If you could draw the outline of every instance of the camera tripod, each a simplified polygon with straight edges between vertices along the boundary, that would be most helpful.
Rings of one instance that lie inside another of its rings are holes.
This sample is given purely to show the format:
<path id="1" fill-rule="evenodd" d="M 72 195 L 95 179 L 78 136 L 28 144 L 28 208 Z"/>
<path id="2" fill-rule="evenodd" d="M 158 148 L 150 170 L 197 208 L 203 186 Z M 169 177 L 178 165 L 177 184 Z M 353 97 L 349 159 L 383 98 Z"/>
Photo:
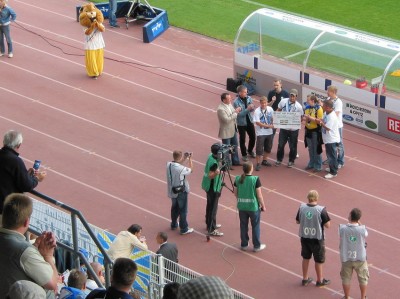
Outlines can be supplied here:
<path id="1" fill-rule="evenodd" d="M 229 165 L 225 165 L 221 171 L 221 172 L 222 187 L 225 187 L 226 188 L 233 193 L 234 193 L 234 186 L 231 175 L 230 174 L 230 167 Z M 225 180 L 226 172 L 228 175 L 229 179 L 231 186 L 232 187 L 230 187 L 226 185 Z"/>
<path id="2" fill-rule="evenodd" d="M 140 0 L 131 0 L 131 5 L 125 17 L 126 28 L 128 29 L 129 23 L 132 22 L 136 21 L 140 19 L 146 20 L 150 20 L 154 18 L 157 15 L 155 11 L 152 7 L 147 0 L 142 0 L 144 3 L 143 5 Z"/>

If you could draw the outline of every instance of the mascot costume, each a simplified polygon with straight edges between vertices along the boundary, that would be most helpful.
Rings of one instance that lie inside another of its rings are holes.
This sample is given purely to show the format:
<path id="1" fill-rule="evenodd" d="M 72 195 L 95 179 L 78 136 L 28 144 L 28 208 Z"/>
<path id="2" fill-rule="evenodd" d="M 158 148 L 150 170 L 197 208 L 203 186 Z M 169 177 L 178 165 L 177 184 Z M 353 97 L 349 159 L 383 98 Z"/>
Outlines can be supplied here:
<path id="1" fill-rule="evenodd" d="M 105 44 L 103 39 L 102 34 L 105 30 L 103 23 L 104 19 L 103 15 L 101 11 L 95 7 L 93 3 L 89 3 L 81 7 L 79 19 L 81 25 L 86 28 L 84 29 L 85 37 L 85 60 L 87 73 L 89 77 L 96 79 L 101 74 L 103 70 L 104 58 L 104 50 Z"/>

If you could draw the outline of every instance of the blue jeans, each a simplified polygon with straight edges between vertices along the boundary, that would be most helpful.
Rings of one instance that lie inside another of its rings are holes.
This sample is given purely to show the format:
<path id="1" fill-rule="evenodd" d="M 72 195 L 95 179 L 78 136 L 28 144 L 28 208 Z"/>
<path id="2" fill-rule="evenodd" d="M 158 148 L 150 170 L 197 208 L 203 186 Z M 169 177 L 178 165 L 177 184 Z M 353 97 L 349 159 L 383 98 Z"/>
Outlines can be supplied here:
<path id="1" fill-rule="evenodd" d="M 329 165 L 330 171 L 331 174 L 336 175 L 338 170 L 338 166 L 337 149 L 337 145 L 340 143 L 327 143 L 329 144 L 325 144 L 327 158 L 328 158 Z"/>
<path id="2" fill-rule="evenodd" d="M 0 52 L 3 54 L 5 54 L 5 50 L 4 37 L 5 37 L 8 47 L 8 54 L 12 53 L 13 52 L 12 41 L 10 34 L 10 30 L 9 25 L 5 25 L 7 26 L 0 26 Z"/>
<path id="3" fill-rule="evenodd" d="M 234 147 L 234 153 L 231 154 L 231 157 L 232 165 L 236 165 L 240 164 L 240 162 L 238 152 L 238 144 L 237 135 L 236 132 L 232 138 L 224 139 L 222 139 L 222 143 L 226 145 L 233 145 Z"/>
<path id="4" fill-rule="evenodd" d="M 297 154 L 297 150 L 298 136 L 299 130 L 291 131 L 292 130 L 281 129 L 279 135 L 278 147 L 277 154 L 277 160 L 281 162 L 283 160 L 284 154 L 284 149 L 287 142 L 289 143 L 289 150 L 290 148 L 289 157 L 289 162 L 294 162 L 296 158 Z"/>
<path id="5" fill-rule="evenodd" d="M 338 164 L 343 165 L 344 165 L 344 154 L 343 137 L 343 128 L 339 128 L 340 140 L 340 142 L 337 147 L 338 154 L 337 161 L 338 159 Z"/>
<path id="6" fill-rule="evenodd" d="M 111 26 L 115 26 L 117 23 L 116 13 L 117 9 L 117 0 L 109 0 L 109 23 Z"/>
<path id="7" fill-rule="evenodd" d="M 188 194 L 187 192 L 183 192 L 178 194 L 177 198 L 172 198 L 171 215 L 171 228 L 176 228 L 178 225 L 178 216 L 179 218 L 179 225 L 181 233 L 187 232 L 188 228 L 187 217 L 188 209 L 187 204 Z"/>
<path id="8" fill-rule="evenodd" d="M 249 220 L 250 220 L 252 228 L 252 239 L 254 247 L 255 248 L 259 248 L 261 244 L 260 239 L 260 215 L 261 211 L 259 210 L 254 212 L 252 211 L 243 211 L 239 210 L 240 227 L 241 247 L 245 247 L 248 246 L 249 239 L 248 230 L 248 226 Z"/>
<path id="9" fill-rule="evenodd" d="M 322 159 L 321 154 L 317 154 L 318 140 L 318 132 L 314 131 L 316 132 L 313 132 L 309 133 L 311 137 L 306 136 L 307 145 L 309 154 L 309 157 L 308 168 L 313 168 L 317 170 L 321 170 L 322 166 Z"/>

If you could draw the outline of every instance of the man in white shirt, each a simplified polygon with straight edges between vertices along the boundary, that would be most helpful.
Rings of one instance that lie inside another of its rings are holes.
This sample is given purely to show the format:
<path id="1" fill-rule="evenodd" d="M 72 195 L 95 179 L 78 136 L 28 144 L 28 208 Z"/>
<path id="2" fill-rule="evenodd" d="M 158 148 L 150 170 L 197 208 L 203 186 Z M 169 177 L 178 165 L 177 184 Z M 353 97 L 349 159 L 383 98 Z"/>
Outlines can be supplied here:
<path id="1" fill-rule="evenodd" d="M 96 274 L 103 285 L 105 284 L 104 270 L 102 265 L 99 263 L 97 262 L 93 262 L 90 264 L 93 270 Z M 99 288 L 99 287 L 92 276 L 91 276 L 90 272 L 88 272 L 88 276 L 86 284 L 86 289 L 90 291 Z"/>
<path id="2" fill-rule="evenodd" d="M 341 99 L 337 97 L 337 87 L 332 85 L 327 87 L 327 91 L 328 99 L 333 101 L 333 108 L 338 118 L 338 125 L 340 137 L 340 141 L 337 147 L 337 151 L 338 169 L 344 167 L 344 156 L 343 135 L 343 103 Z M 324 163 L 325 165 L 329 163 L 327 159 Z"/>
<path id="3" fill-rule="evenodd" d="M 325 177 L 327 179 L 331 179 L 337 176 L 338 166 L 338 162 L 337 147 L 340 141 L 340 137 L 338 123 L 338 117 L 334 111 L 333 104 L 333 100 L 326 100 L 323 104 L 324 115 L 323 120 L 318 119 L 317 121 L 322 127 L 322 136 L 324 144 L 325 144 L 326 154 L 328 158 L 329 168 L 325 168 L 328 173 Z"/>
<path id="4" fill-rule="evenodd" d="M 174 230 L 179 226 L 181 235 L 191 234 L 194 230 L 188 226 L 187 218 L 188 208 L 188 195 L 190 191 L 189 183 L 186 177 L 192 173 L 193 168 L 192 153 L 187 153 L 183 154 L 182 151 L 175 150 L 173 153 L 173 161 L 167 163 L 166 171 L 167 179 L 167 187 L 168 197 L 171 198 L 172 203 L 171 208 L 171 229 Z M 184 166 L 183 164 L 185 160 L 188 160 L 188 167 Z M 179 217 L 179 223 L 177 222 Z"/>
<path id="5" fill-rule="evenodd" d="M 255 169 L 257 171 L 261 170 L 261 165 L 270 166 L 272 165 L 267 159 L 270 153 L 272 148 L 274 135 L 273 134 L 273 108 L 267 105 L 267 99 L 264 95 L 260 100 L 260 107 L 257 108 L 254 113 L 254 119 L 256 135 L 257 136 L 256 141 L 256 161 L 257 163 Z"/>
<path id="6" fill-rule="evenodd" d="M 290 148 L 289 157 L 289 161 L 287 167 L 291 168 L 294 166 L 294 162 L 297 156 L 297 148 L 299 129 L 295 130 L 289 129 L 280 129 L 278 145 L 277 156 L 277 160 L 274 166 L 280 166 L 282 162 L 284 155 L 284 150 L 286 143 L 289 143 L 289 150 Z M 282 99 L 278 106 L 277 111 L 292 112 L 301 112 L 301 115 L 303 115 L 303 108 L 301 104 L 297 102 L 298 91 L 295 89 L 290 89 L 290 99 Z"/>

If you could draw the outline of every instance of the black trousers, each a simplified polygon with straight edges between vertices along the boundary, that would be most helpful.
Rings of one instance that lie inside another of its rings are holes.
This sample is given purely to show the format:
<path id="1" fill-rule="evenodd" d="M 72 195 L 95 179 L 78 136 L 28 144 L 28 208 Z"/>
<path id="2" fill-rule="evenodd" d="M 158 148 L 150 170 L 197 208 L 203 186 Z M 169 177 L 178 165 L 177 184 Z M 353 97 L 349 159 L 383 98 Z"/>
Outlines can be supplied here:
<path id="1" fill-rule="evenodd" d="M 277 154 L 277 159 L 278 161 L 282 161 L 284 156 L 284 150 L 286 143 L 289 143 L 289 162 L 294 162 L 296 158 L 297 152 L 297 147 L 299 130 L 291 131 L 292 130 L 281 129 L 279 133 L 279 140 Z"/>
<path id="2" fill-rule="evenodd" d="M 238 126 L 240 148 L 242 156 L 247 156 L 247 152 L 253 152 L 256 140 L 255 128 L 253 123 L 247 123 L 247 125 L 245 126 Z M 249 140 L 248 147 L 246 147 L 246 132 L 249 137 Z"/>
<path id="3" fill-rule="evenodd" d="M 216 216 L 218 207 L 218 203 L 221 193 L 219 192 L 215 192 L 212 187 L 211 187 L 207 194 L 206 216 L 207 231 L 210 232 L 214 231 L 216 228 Z"/>

